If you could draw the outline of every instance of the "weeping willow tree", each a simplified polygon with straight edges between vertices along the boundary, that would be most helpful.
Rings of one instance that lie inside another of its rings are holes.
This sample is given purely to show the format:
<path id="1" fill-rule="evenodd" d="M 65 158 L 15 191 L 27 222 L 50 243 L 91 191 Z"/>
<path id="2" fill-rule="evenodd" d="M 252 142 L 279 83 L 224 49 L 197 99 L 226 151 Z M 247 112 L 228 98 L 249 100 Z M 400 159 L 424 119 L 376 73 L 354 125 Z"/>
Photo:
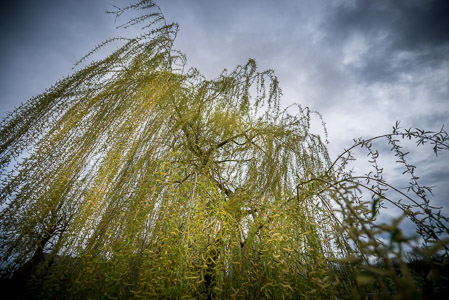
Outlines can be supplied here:
<path id="1" fill-rule="evenodd" d="M 399 277 L 392 268 L 393 258 L 401 258 L 402 252 L 378 239 L 379 234 L 398 231 L 391 243 L 406 243 L 397 226 L 375 225 L 375 217 L 384 201 L 391 201 L 384 192 L 389 185 L 381 178 L 379 168 L 374 176 L 357 177 L 343 168 L 352 157 L 349 149 L 332 163 L 320 136 L 311 132 L 311 110 L 297 106 L 280 109 L 281 92 L 273 70 L 259 72 L 253 59 L 229 72 L 224 70 L 217 79 L 207 80 L 195 69 L 185 70 L 185 56 L 172 48 L 178 25 L 166 23 L 157 6 L 151 1 L 141 1 L 113 12 L 118 16 L 131 9 L 145 12 L 123 25 L 127 27 L 146 22 L 142 34 L 133 38 L 113 38 L 98 46 L 93 52 L 110 42 L 121 41 L 123 45 L 105 58 L 91 63 L 18 108 L 3 121 L 0 130 L 0 162 L 2 170 L 0 228 L 0 250 L 3 274 L 25 282 L 34 296 L 46 298 L 179 298 L 184 296 L 206 298 L 333 298 L 363 296 L 375 289 L 386 295 L 396 291 L 419 293 L 405 265 L 401 265 L 403 275 Z M 404 194 L 410 202 L 395 203 L 419 226 L 424 241 L 444 247 L 438 235 L 448 233 L 444 217 L 436 215 L 427 201 L 419 202 Z M 397 145 L 396 137 L 417 137 L 422 142 L 433 142 L 438 150 L 447 149 L 447 133 L 396 132 L 382 137 Z M 369 148 L 375 162 L 375 153 L 368 140 L 360 140 L 353 146 Z M 364 202 L 359 193 L 363 186 L 373 197 L 373 202 Z M 372 266 L 373 257 L 380 259 L 384 264 Z M 421 194 L 423 188 L 416 183 L 414 187 Z"/>

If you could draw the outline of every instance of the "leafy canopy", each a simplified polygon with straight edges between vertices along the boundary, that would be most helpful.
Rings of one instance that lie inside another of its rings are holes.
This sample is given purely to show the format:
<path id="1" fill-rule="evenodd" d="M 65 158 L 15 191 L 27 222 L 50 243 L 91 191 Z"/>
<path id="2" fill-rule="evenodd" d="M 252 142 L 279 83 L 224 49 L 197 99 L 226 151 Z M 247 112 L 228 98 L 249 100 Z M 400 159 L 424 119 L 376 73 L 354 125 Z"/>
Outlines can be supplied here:
<path id="1" fill-rule="evenodd" d="M 135 298 L 192 296 L 211 297 L 297 297 L 316 298 L 345 297 L 355 291 L 361 296 L 369 290 L 378 289 L 387 296 L 392 291 L 406 292 L 414 281 L 391 271 L 393 259 L 404 261 L 396 246 L 410 241 L 402 235 L 397 222 L 389 226 L 375 224 L 376 215 L 385 201 L 393 203 L 416 223 L 425 242 L 441 245 L 440 236 L 447 233 L 447 219 L 440 215 L 436 216 L 425 195 L 425 188 L 414 181 L 411 186 L 418 194 L 418 200 L 390 186 L 381 176 L 381 169 L 375 165 L 376 173 L 358 177 L 345 170 L 346 163 L 352 159 L 351 149 L 344 152 L 335 162 L 331 162 L 321 137 L 311 132 L 310 123 L 313 112 L 296 104 L 284 110 L 280 108 L 280 87 L 272 70 L 258 71 L 254 59 L 209 81 L 195 69 L 185 70 L 186 58 L 172 47 L 178 29 L 176 24 L 167 24 L 154 1 L 141 1 L 112 12 L 118 17 L 128 10 L 142 11 L 142 15 L 132 19 L 122 27 L 144 24 L 141 36 L 130 38 L 112 38 L 95 48 L 92 53 L 111 42 L 122 41 L 122 46 L 105 58 L 91 63 L 18 108 L 3 121 L 0 128 L 0 165 L 2 169 L 0 228 L 0 252 L 3 272 L 25 281 L 43 297 Z M 447 149 L 447 135 L 443 130 L 437 133 L 413 131 L 401 132 L 397 125 L 392 134 L 356 142 L 353 147 L 366 147 L 375 163 L 378 154 L 372 148 L 371 140 L 387 138 L 412 176 L 415 170 L 406 162 L 396 137 L 416 137 L 422 142 L 434 142 L 436 151 Z M 403 195 L 404 202 L 393 201 L 385 192 L 389 187 Z M 390 245 L 382 242 L 377 237 L 393 231 Z M 370 203 L 358 195 L 363 188 L 374 198 Z M 384 265 L 372 265 L 375 257 Z"/>

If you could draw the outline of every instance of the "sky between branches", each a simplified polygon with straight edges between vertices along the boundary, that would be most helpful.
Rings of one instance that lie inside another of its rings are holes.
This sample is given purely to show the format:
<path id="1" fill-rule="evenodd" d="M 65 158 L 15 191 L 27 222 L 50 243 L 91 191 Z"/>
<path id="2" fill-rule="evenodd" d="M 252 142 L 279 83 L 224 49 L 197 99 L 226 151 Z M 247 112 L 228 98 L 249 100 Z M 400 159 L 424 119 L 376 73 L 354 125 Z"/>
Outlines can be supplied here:
<path id="1" fill-rule="evenodd" d="M 216 77 L 224 67 L 231 70 L 238 64 L 245 63 L 248 58 L 255 58 L 260 69 L 274 68 L 284 94 L 282 106 L 297 102 L 321 113 L 327 125 L 331 158 L 335 157 L 357 137 L 370 137 L 390 132 L 396 120 L 401 120 L 403 126 L 439 130 L 443 124 L 449 127 L 449 2 L 445 0 L 381 0 L 377 1 L 349 0 L 330 1 L 320 0 L 162 0 L 158 2 L 168 22 L 178 22 L 181 28 L 174 46 L 187 55 L 188 65 L 196 67 L 208 78 Z M 0 32 L 2 39 L 0 50 L 0 117 L 31 97 L 43 91 L 59 79 L 71 73 L 75 62 L 102 41 L 117 34 L 113 16 L 104 12 L 124 2 L 116 0 L 39 0 L 17 0 L 4 3 L 0 12 Z M 425 184 L 433 186 L 436 199 L 448 212 L 449 176 L 449 155 L 444 154 L 437 160 L 428 152 L 416 154 L 414 163 Z M 385 175 L 395 180 L 396 173 Z"/>

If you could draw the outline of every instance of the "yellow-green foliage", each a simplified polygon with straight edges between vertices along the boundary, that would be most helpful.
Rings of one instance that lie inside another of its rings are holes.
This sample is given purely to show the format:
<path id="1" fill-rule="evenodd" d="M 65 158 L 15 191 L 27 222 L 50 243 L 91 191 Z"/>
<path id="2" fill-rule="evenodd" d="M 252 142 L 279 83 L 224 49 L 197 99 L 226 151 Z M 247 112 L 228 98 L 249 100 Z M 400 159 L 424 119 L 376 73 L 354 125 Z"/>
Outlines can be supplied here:
<path id="1" fill-rule="evenodd" d="M 195 69 L 184 71 L 185 57 L 171 48 L 178 28 L 173 24 L 166 24 L 152 1 L 142 1 L 128 8 L 150 9 L 153 13 L 145 18 L 155 21 L 140 37 L 124 40 L 124 45 L 105 59 L 95 62 L 59 82 L 15 111 L 2 123 L 0 157 L 3 170 L 1 192 L 0 246 L 4 272 L 11 272 L 39 253 L 50 253 L 50 258 L 37 267 L 32 282 L 43 298 L 208 298 L 329 298 L 350 297 L 377 278 L 371 274 L 355 276 L 365 255 L 380 255 L 380 244 L 365 245 L 366 240 L 358 240 L 357 234 L 370 236 L 370 217 L 365 205 L 358 205 L 346 173 L 330 164 L 325 146 L 319 136 L 310 132 L 310 110 L 296 106 L 282 112 L 279 107 L 280 92 L 276 78 L 271 70 L 259 72 L 253 59 L 231 72 L 224 71 L 217 79 L 207 80 Z M 337 204 L 346 219 L 339 218 L 332 202 Z M 22 159 L 15 166 L 12 161 L 20 155 Z"/>

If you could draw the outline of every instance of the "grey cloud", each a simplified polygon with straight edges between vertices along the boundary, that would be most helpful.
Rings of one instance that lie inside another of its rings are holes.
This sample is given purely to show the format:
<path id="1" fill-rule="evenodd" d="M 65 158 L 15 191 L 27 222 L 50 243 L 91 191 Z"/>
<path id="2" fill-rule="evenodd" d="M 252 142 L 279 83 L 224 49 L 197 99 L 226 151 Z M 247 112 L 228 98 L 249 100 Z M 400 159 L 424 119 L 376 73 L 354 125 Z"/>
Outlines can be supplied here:
<path id="1" fill-rule="evenodd" d="M 351 37 L 358 35 L 363 36 L 370 44 L 368 50 L 364 53 L 362 65 L 353 66 L 353 71 L 358 72 L 367 82 L 397 80 L 400 73 L 415 71 L 425 66 L 436 67 L 449 58 L 449 2 L 445 0 L 423 0 L 412 1 L 404 0 L 390 1 L 386 0 L 376 1 L 356 0 L 353 5 L 342 5 L 329 12 L 329 19 L 323 27 L 326 32 L 329 43 L 343 45 L 349 41 Z"/>
<path id="2" fill-rule="evenodd" d="M 108 36 L 107 25 L 113 23 L 113 18 L 106 16 L 105 11 L 108 7 L 105 2 L 84 0 L 74 1 L 65 1 L 49 0 L 33 1 L 20 0 L 16 1 L 6 1 L 0 12 L 0 34 L 2 38 L 2 47 L 0 47 L 0 89 L 3 93 L 0 97 L 0 117 L 24 101 L 37 94 L 42 92 L 62 77 L 71 74 L 74 63 Z"/>
<path id="3" fill-rule="evenodd" d="M 382 34 L 387 33 L 392 41 L 392 48 L 396 50 L 411 50 L 420 49 L 431 46 L 432 47 L 448 44 L 449 40 L 449 2 L 445 0 L 423 0 L 419 1 L 401 0 L 391 1 L 385 0 L 375 1 L 357 0 L 353 6 L 347 5 L 341 6 L 337 8 L 333 17 L 329 24 L 336 30 L 342 33 L 359 32 L 370 35 Z"/>

